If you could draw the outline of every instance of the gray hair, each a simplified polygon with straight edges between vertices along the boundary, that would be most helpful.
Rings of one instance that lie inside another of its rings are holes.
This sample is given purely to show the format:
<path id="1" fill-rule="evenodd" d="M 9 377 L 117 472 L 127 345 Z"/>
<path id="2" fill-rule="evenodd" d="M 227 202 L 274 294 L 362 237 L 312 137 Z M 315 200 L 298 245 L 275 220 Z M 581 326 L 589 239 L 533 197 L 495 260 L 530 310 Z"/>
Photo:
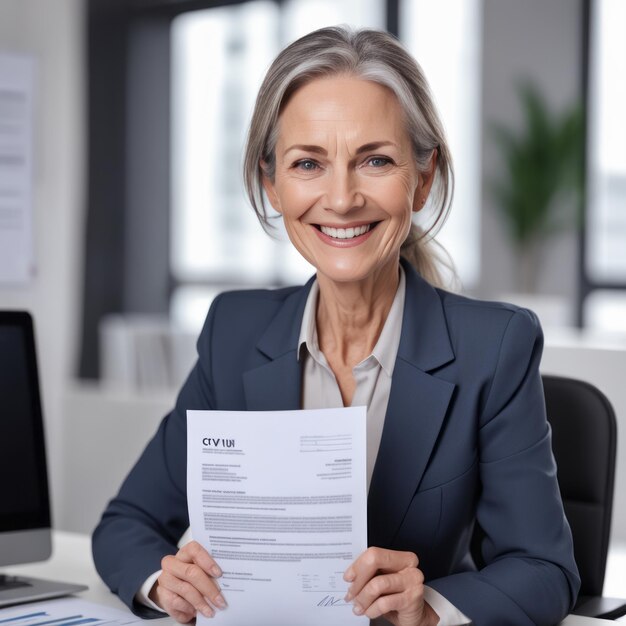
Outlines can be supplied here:
<path id="1" fill-rule="evenodd" d="M 272 229 L 265 202 L 262 182 L 264 175 L 273 180 L 276 166 L 275 149 L 278 138 L 278 122 L 280 114 L 293 94 L 300 88 L 315 79 L 337 75 L 350 75 L 382 85 L 394 93 L 404 112 L 407 131 L 411 140 L 415 161 L 419 171 L 427 171 L 436 150 L 436 172 L 428 203 L 433 216 L 427 229 L 413 224 L 400 252 L 430 283 L 440 286 L 443 282 L 437 264 L 451 265 L 432 249 L 433 237 L 443 224 L 449 212 L 453 191 L 454 176 L 451 157 L 444 131 L 427 82 L 419 65 L 394 37 L 386 32 L 367 29 L 353 30 L 346 27 L 327 27 L 312 32 L 293 42 L 278 55 L 270 67 L 259 90 L 249 130 L 244 159 L 244 182 L 248 196 L 259 220 L 267 233 Z"/>

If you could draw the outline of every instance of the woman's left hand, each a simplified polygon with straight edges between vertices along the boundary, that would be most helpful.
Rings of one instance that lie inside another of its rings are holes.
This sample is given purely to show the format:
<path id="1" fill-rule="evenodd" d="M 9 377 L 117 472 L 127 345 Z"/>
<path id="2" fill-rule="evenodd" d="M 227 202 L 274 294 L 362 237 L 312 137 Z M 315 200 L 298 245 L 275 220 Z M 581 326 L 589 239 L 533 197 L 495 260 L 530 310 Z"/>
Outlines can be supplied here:
<path id="1" fill-rule="evenodd" d="M 344 580 L 351 583 L 345 600 L 353 603 L 356 615 L 365 615 L 371 619 L 382 616 L 396 626 L 437 626 L 440 617 L 424 600 L 424 576 L 418 568 L 418 557 L 413 553 L 370 547 L 357 558 L 344 574 Z"/>

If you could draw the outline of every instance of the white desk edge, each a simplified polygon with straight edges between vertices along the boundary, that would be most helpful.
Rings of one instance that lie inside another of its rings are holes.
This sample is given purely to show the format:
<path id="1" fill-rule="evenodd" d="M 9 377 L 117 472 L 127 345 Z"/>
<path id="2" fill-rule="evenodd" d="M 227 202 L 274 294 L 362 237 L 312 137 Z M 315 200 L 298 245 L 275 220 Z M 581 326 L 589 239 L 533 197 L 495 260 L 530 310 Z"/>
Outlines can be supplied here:
<path id="1" fill-rule="evenodd" d="M 91 555 L 90 536 L 59 531 L 54 531 L 53 536 L 53 554 L 50 560 L 40 563 L 0 568 L 0 573 L 7 573 L 60 580 L 68 582 L 86 584 L 90 589 L 80 594 L 81 598 L 96 603 L 120 609 L 126 608 L 119 598 L 111 593 L 99 577 L 94 567 Z M 609 624 L 614 622 L 574 616 L 569 616 L 558 626 L 590 626 L 603 623 Z M 161 626 L 177 624 L 171 617 L 157 620 L 151 620 L 150 624 Z"/>

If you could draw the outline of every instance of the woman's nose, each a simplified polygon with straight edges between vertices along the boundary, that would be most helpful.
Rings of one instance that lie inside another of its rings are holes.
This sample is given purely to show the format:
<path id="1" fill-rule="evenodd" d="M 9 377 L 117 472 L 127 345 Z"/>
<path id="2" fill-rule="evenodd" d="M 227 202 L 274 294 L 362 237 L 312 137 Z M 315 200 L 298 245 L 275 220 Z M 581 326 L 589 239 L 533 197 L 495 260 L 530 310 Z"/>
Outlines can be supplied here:
<path id="1" fill-rule="evenodd" d="M 346 213 L 355 208 L 361 208 L 364 204 L 364 198 L 358 187 L 358 182 L 352 172 L 346 171 L 334 171 L 331 175 L 328 182 L 327 199 L 327 208 L 337 213 Z"/>

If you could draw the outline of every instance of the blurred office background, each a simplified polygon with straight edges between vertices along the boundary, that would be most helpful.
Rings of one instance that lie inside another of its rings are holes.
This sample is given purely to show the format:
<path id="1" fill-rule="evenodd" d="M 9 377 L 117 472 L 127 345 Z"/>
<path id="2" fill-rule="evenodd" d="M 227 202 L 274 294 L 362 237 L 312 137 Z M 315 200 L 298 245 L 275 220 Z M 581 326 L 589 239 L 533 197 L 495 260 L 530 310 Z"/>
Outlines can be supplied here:
<path id="1" fill-rule="evenodd" d="M 233 0 L 0 0 L 0 53 L 22 54 L 35 61 L 32 191 L 34 262 L 31 278 L 18 284 L 0 283 L 0 308 L 27 308 L 36 321 L 56 527 L 87 532 L 172 401 L 193 362 L 196 338 L 211 300 L 222 289 L 302 283 L 312 272 L 278 233 L 276 241 L 265 235 L 244 198 L 241 179 L 241 154 L 254 97 L 264 73 L 275 54 L 290 41 L 315 28 L 338 23 L 386 29 L 397 35 L 417 58 L 430 81 L 451 142 L 456 171 L 456 192 L 451 216 L 438 237 L 455 262 L 460 282 L 455 288 L 479 297 L 512 300 L 537 310 L 547 334 L 543 371 L 585 378 L 602 388 L 614 403 L 621 427 L 613 537 L 626 545 L 626 149 L 626 2 L 617 0 Z M 568 163 L 554 168 L 558 153 Z"/>

